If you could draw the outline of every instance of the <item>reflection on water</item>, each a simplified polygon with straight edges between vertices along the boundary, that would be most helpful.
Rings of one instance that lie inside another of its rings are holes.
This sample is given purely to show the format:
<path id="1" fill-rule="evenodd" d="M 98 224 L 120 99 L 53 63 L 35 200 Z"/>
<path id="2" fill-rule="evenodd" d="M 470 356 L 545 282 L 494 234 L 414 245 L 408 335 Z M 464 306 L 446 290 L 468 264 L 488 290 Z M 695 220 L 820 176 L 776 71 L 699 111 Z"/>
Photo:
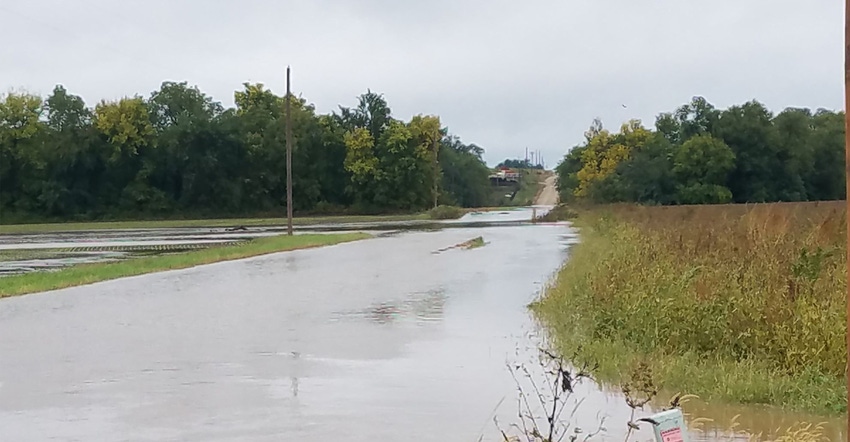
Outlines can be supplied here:
<path id="1" fill-rule="evenodd" d="M 366 309 L 338 312 L 334 312 L 331 317 L 331 321 L 356 320 L 364 320 L 382 325 L 400 322 L 412 322 L 417 324 L 441 321 L 447 297 L 441 288 L 420 293 L 412 293 L 397 301 L 383 301 Z"/>
<path id="2" fill-rule="evenodd" d="M 838 442 L 847 441 L 846 428 L 846 420 L 840 417 L 828 417 L 758 405 L 737 405 L 715 401 L 709 402 L 694 397 L 683 402 L 682 407 L 692 438 L 696 442 L 756 441 L 771 440 L 783 435 L 790 429 L 797 429 L 805 425 L 819 426 L 823 429 L 822 433 L 829 441 Z M 668 408 L 670 399 L 677 395 L 668 391 L 662 391 L 642 415 L 648 415 Z M 595 388 L 618 400 L 622 400 L 621 387 L 610 383 L 596 384 Z"/>
<path id="3" fill-rule="evenodd" d="M 822 425 L 824 435 L 831 441 L 846 441 L 846 421 L 838 417 L 825 417 L 804 413 L 794 412 L 768 407 L 753 405 L 733 405 L 716 402 L 711 403 L 697 399 L 688 402 L 685 407 L 688 417 L 691 421 L 699 419 L 707 421 L 696 425 L 701 429 L 700 434 L 709 441 L 728 437 L 736 433 L 740 436 L 736 440 L 749 440 L 740 435 L 742 431 L 752 435 L 761 435 L 768 438 L 783 434 L 790 428 L 797 428 L 802 424 Z"/>

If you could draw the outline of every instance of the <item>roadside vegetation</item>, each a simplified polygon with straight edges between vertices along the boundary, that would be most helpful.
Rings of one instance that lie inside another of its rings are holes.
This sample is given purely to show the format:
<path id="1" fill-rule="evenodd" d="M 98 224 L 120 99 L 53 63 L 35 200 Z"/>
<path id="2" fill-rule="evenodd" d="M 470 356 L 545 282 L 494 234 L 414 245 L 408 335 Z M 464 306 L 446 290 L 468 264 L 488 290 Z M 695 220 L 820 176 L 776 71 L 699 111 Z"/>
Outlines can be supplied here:
<path id="1" fill-rule="evenodd" d="M 438 220 L 457 219 L 463 216 L 467 211 L 459 207 L 453 206 L 449 206 L 441 205 L 430 210 L 428 213 L 429 218 L 434 220 Z"/>
<path id="2" fill-rule="evenodd" d="M 261 85 L 248 83 L 234 94 L 235 107 L 227 108 L 188 83 L 165 82 L 147 97 L 140 95 L 89 105 L 59 85 L 46 98 L 25 92 L 0 93 L 0 224 L 76 221 L 224 218 L 280 211 L 286 200 L 286 161 L 283 116 L 286 99 Z M 352 107 L 340 107 L 336 113 L 320 114 L 304 99 L 292 97 L 294 209 L 297 215 L 350 215 L 423 212 L 432 207 L 435 196 L 440 204 L 468 207 L 490 206 L 489 170 L 482 159 L 484 150 L 449 133 L 437 116 L 415 115 L 408 122 L 394 118 L 384 96 L 367 90 Z"/>
<path id="3" fill-rule="evenodd" d="M 585 134 L 585 142 L 571 149 L 557 168 L 562 203 L 577 201 L 597 203 L 629 202 L 666 205 L 677 204 L 750 203 L 760 202 L 837 200 L 845 197 L 844 164 L 844 113 L 820 109 L 816 110 L 789 108 L 775 115 L 758 101 L 752 101 L 723 110 L 717 109 L 703 98 L 698 97 L 672 112 L 657 115 L 653 131 L 635 119 L 623 125 L 618 132 L 608 131 L 598 119 Z"/>
<path id="4" fill-rule="evenodd" d="M 845 220 L 842 203 L 785 203 L 781 204 L 662 207 L 608 206 L 583 211 L 577 222 L 583 238 L 543 298 L 532 307 L 551 329 L 562 354 L 576 354 L 579 360 L 599 363 L 598 376 L 616 382 L 636 360 L 649 364 L 663 387 L 698 395 L 705 399 L 718 399 L 749 404 L 767 404 L 821 413 L 846 412 L 845 385 Z"/>
<path id="5" fill-rule="evenodd" d="M 544 180 L 546 176 L 543 170 L 531 167 L 527 169 L 519 169 L 521 175 L 519 181 L 511 185 L 496 186 L 491 189 L 490 201 L 493 206 L 514 207 L 523 207 L 532 205 L 536 197 L 544 187 Z"/>
<path id="6" fill-rule="evenodd" d="M 182 269 L 210 263 L 240 259 L 272 253 L 331 245 L 369 238 L 369 234 L 357 233 L 345 234 L 319 234 L 269 237 L 256 239 L 239 245 L 216 247 L 182 253 L 130 259 L 125 261 L 79 265 L 52 272 L 36 272 L 0 278 L 0 298 L 72 287 L 125 277 L 170 270 Z"/>
<path id="7" fill-rule="evenodd" d="M 576 219 L 578 216 L 578 212 L 573 209 L 568 205 L 564 204 L 557 205 L 544 215 L 537 217 L 536 222 L 549 222 L 568 221 Z"/>
<path id="8" fill-rule="evenodd" d="M 577 366 L 574 362 L 546 349 L 548 345 L 544 342 L 536 361 L 511 361 L 507 366 L 516 384 L 518 412 L 515 421 L 507 422 L 494 421 L 501 434 L 501 440 L 508 442 L 598 441 L 615 439 L 627 442 L 644 441 L 653 428 L 654 422 L 649 416 L 654 412 L 646 407 L 652 405 L 655 412 L 677 409 L 684 414 L 690 431 L 702 433 L 713 441 L 786 442 L 830 442 L 824 423 L 817 424 L 800 422 L 787 426 L 771 427 L 767 433 L 742 428 L 737 415 L 727 422 L 718 422 L 694 414 L 688 405 L 694 395 L 674 394 L 669 399 L 660 397 L 652 367 L 640 361 L 630 368 L 622 381 L 620 390 L 625 404 L 631 411 L 623 416 L 625 438 L 622 434 L 612 435 L 608 430 L 612 416 L 618 416 L 616 412 L 607 415 L 598 409 L 595 420 L 577 419 L 577 412 L 588 406 L 581 384 L 594 381 L 592 366 L 585 364 Z"/>

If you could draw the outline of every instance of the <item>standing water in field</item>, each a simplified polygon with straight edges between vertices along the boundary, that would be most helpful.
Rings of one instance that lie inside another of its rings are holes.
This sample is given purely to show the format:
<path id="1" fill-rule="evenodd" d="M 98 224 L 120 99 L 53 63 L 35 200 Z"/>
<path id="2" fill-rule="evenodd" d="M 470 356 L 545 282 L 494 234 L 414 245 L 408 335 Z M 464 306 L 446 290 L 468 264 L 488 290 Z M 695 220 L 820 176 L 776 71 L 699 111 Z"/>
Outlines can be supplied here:
<path id="1" fill-rule="evenodd" d="M 39 441 L 48 439 L 98 441 L 130 440 L 139 441 L 335 440 L 358 441 L 391 440 L 457 441 L 498 440 L 494 416 L 504 428 L 517 421 L 516 386 L 505 364 L 531 362 L 535 351 L 537 330 L 526 309 L 566 258 L 577 233 L 563 225 L 528 225 L 419 232 L 410 232 L 338 246 L 285 253 L 115 281 L 0 301 L 0 440 Z M 574 420 L 589 431 L 605 416 L 610 440 L 622 440 L 629 414 L 621 396 L 586 382 L 578 391 L 586 398 Z M 441 250 L 481 236 L 483 247 Z"/>

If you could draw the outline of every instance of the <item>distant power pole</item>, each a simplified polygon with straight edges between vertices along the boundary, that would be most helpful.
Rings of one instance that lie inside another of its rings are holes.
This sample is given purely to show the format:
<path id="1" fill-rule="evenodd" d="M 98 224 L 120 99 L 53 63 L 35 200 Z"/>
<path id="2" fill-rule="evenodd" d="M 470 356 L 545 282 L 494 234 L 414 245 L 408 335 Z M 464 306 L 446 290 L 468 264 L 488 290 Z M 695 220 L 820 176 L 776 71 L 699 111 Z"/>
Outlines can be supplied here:
<path id="1" fill-rule="evenodd" d="M 291 110 L 290 70 L 288 65 L 286 72 L 286 87 L 285 108 L 286 130 L 286 175 L 287 197 L 287 235 L 293 235 L 293 208 L 292 177 L 292 133 Z"/>

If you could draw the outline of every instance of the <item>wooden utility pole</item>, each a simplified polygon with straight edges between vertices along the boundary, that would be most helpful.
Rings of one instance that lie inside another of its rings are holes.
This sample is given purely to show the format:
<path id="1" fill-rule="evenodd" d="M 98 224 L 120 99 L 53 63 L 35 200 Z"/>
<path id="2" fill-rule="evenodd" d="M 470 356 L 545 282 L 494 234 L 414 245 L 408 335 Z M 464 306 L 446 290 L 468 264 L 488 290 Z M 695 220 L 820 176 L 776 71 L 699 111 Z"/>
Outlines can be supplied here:
<path id="1" fill-rule="evenodd" d="M 846 0 L 845 9 L 845 124 L 845 179 L 846 191 L 845 202 L 847 210 L 847 267 L 847 277 L 850 278 L 850 0 Z M 848 389 L 847 394 L 848 404 L 850 404 L 850 281 L 848 281 L 847 288 L 847 320 L 846 327 L 847 365 L 846 372 Z M 850 435 L 850 411 L 847 412 L 847 434 Z"/>
<path id="2" fill-rule="evenodd" d="M 285 118 L 286 120 L 286 174 L 287 198 L 287 235 L 293 235 L 293 210 L 292 177 L 292 132 L 291 109 L 290 71 L 290 67 L 287 67 L 286 76 Z"/>
<path id="3" fill-rule="evenodd" d="M 439 163 L 438 159 L 439 155 L 439 146 L 436 134 L 433 141 L 434 159 L 433 190 L 433 207 L 436 208 L 438 207 L 438 194 L 439 190 L 438 186 L 439 180 Z"/>

